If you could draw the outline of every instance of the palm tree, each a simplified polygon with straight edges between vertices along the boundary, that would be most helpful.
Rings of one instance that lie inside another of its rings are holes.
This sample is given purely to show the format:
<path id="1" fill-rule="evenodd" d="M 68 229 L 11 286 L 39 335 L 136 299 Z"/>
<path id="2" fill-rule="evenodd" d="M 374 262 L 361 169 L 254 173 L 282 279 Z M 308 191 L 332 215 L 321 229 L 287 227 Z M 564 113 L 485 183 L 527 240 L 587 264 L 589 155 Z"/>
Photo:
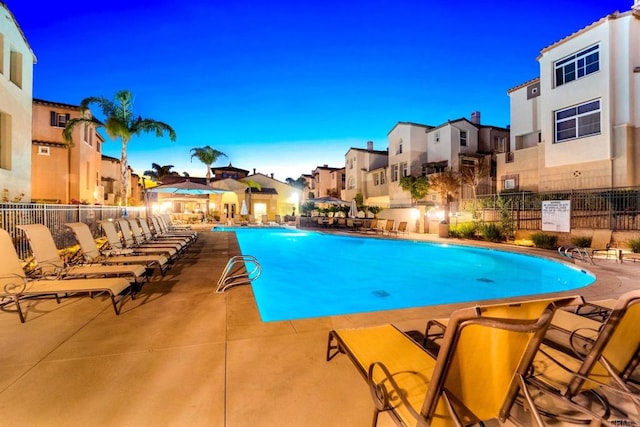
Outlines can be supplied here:
<path id="1" fill-rule="evenodd" d="M 194 156 L 195 157 L 207 166 L 207 172 L 206 174 L 207 182 L 208 184 L 211 177 L 211 167 L 217 160 L 221 156 L 228 157 L 224 153 L 213 148 L 207 145 L 207 146 L 199 148 L 191 148 L 191 162 Z"/>
<path id="2" fill-rule="evenodd" d="M 80 118 L 75 118 L 68 121 L 63 132 L 63 138 L 67 144 L 72 144 L 72 133 L 75 126 L 81 123 L 92 123 L 99 127 L 104 127 L 108 136 L 114 140 L 121 139 L 121 161 L 120 165 L 122 182 L 121 199 L 127 207 L 127 196 L 129 184 L 127 154 L 127 145 L 132 137 L 144 133 L 154 132 L 157 137 L 162 137 L 166 131 L 172 141 L 176 141 L 176 133 L 168 124 L 151 119 L 147 119 L 134 115 L 133 108 L 133 94 L 127 90 L 120 90 L 114 95 L 114 99 L 110 100 L 104 97 L 89 97 L 82 100 L 80 106 L 82 114 Z M 105 119 L 104 123 L 87 113 L 91 104 L 97 104 Z"/>
<path id="3" fill-rule="evenodd" d="M 144 171 L 143 175 L 148 176 L 155 182 L 161 182 L 165 176 L 176 176 L 180 175 L 175 171 L 172 171 L 173 165 L 164 165 L 162 166 L 156 163 L 152 163 L 152 169 Z"/>

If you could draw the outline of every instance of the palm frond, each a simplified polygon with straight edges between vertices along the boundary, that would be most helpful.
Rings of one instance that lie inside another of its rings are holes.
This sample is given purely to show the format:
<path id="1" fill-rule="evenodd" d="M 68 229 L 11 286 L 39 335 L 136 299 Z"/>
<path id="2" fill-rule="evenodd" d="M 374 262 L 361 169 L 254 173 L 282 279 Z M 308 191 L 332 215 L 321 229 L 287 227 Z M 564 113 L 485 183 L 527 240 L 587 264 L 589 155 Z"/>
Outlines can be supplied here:
<path id="1" fill-rule="evenodd" d="M 96 128 L 104 126 L 102 122 L 98 120 L 93 117 L 82 117 L 78 118 L 72 118 L 66 123 L 65 127 L 62 131 L 62 135 L 66 145 L 70 147 L 73 146 L 73 131 L 79 123 L 84 123 L 95 124 Z"/>
<path id="2" fill-rule="evenodd" d="M 165 123 L 151 119 L 144 119 L 139 117 L 132 121 L 130 129 L 132 134 L 139 134 L 143 132 L 147 133 L 154 132 L 157 137 L 162 137 L 164 134 L 166 132 L 172 141 L 176 141 L 176 134 L 172 127 Z"/>

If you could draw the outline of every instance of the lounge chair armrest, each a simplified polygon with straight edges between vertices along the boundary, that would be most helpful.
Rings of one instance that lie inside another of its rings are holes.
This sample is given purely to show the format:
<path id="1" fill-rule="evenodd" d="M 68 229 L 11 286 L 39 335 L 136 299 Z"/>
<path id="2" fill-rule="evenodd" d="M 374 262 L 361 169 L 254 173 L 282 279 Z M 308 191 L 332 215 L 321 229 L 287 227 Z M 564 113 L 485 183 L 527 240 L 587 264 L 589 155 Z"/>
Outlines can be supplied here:
<path id="1" fill-rule="evenodd" d="M 390 410 L 393 406 L 389 401 L 399 399 L 402 405 L 404 405 L 415 419 L 417 426 L 429 427 L 424 418 L 413 408 L 407 399 L 404 392 L 399 386 L 393 376 L 387 368 L 382 362 L 374 362 L 369 366 L 367 380 L 372 398 L 376 407 L 380 411 Z M 382 371 L 384 377 L 378 382 L 373 381 L 375 369 Z M 388 387 L 392 388 L 389 391 Z"/>
<path id="2" fill-rule="evenodd" d="M 64 274 L 68 269 L 67 265 L 61 266 L 52 263 L 44 262 L 39 262 L 35 268 L 36 273 L 36 277 L 40 279 L 55 280 L 59 280 Z"/>
<path id="3" fill-rule="evenodd" d="M 26 278 L 18 275 L 6 275 L 4 276 L 0 276 L 1 279 L 15 279 L 14 281 L 10 281 L 4 285 L 4 294 L 9 295 L 16 297 L 20 296 L 26 289 L 27 283 L 28 283 Z"/>

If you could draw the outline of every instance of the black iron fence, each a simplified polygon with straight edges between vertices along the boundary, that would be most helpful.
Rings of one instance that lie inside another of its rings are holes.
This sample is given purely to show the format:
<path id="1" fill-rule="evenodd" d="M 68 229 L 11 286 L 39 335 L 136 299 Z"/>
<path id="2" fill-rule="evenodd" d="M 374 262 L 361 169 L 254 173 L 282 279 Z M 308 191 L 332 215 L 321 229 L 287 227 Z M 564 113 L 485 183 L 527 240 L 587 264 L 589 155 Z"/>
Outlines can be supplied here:
<path id="1" fill-rule="evenodd" d="M 17 226 L 37 223 L 46 225 L 51 231 L 58 248 L 65 248 L 76 244 L 75 237 L 69 228 L 65 226 L 66 223 L 79 222 L 88 223 L 95 237 L 102 234 L 98 221 L 109 219 L 118 219 L 126 215 L 132 218 L 136 218 L 145 215 L 144 207 L 130 207 L 126 208 L 118 206 L 72 205 L 17 203 L 0 203 L 0 227 L 6 230 L 11 235 L 20 258 L 24 259 L 30 255 L 29 245 L 25 235 Z"/>
<path id="2" fill-rule="evenodd" d="M 571 228 L 593 228 L 608 229 L 616 231 L 635 231 L 640 230 L 640 187 L 625 187 L 621 188 L 578 190 L 573 190 L 537 193 L 524 192 L 518 193 L 505 193 L 478 197 L 478 213 L 484 221 L 499 221 L 502 213 L 509 212 L 514 223 L 516 229 L 529 230 L 540 230 L 542 226 L 542 202 L 552 200 L 569 200 L 571 204 Z M 462 208 L 468 211 L 472 210 L 473 200 L 467 199 L 462 202 Z"/>

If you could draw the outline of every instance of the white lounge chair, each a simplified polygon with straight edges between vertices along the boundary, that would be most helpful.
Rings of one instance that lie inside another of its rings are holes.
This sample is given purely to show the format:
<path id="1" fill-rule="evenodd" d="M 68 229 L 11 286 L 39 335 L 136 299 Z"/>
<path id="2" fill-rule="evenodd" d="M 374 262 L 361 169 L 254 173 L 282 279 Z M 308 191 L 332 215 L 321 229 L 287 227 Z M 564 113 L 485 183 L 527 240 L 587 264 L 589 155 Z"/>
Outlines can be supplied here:
<path id="1" fill-rule="evenodd" d="M 21 300 L 32 298 L 53 297 L 57 299 L 61 296 L 67 296 L 73 294 L 86 294 L 90 296 L 100 293 L 107 293 L 110 297 L 116 316 L 120 313 L 119 305 L 129 294 L 133 299 L 133 290 L 128 280 L 121 278 L 80 279 L 58 280 L 31 280 L 27 279 L 12 241 L 11 237 L 6 230 L 0 228 L 0 257 L 2 261 L 0 265 L 0 297 L 2 301 L 0 305 L 5 311 L 7 307 L 14 303 L 21 322 L 25 323 L 25 314 L 21 305 Z"/>

